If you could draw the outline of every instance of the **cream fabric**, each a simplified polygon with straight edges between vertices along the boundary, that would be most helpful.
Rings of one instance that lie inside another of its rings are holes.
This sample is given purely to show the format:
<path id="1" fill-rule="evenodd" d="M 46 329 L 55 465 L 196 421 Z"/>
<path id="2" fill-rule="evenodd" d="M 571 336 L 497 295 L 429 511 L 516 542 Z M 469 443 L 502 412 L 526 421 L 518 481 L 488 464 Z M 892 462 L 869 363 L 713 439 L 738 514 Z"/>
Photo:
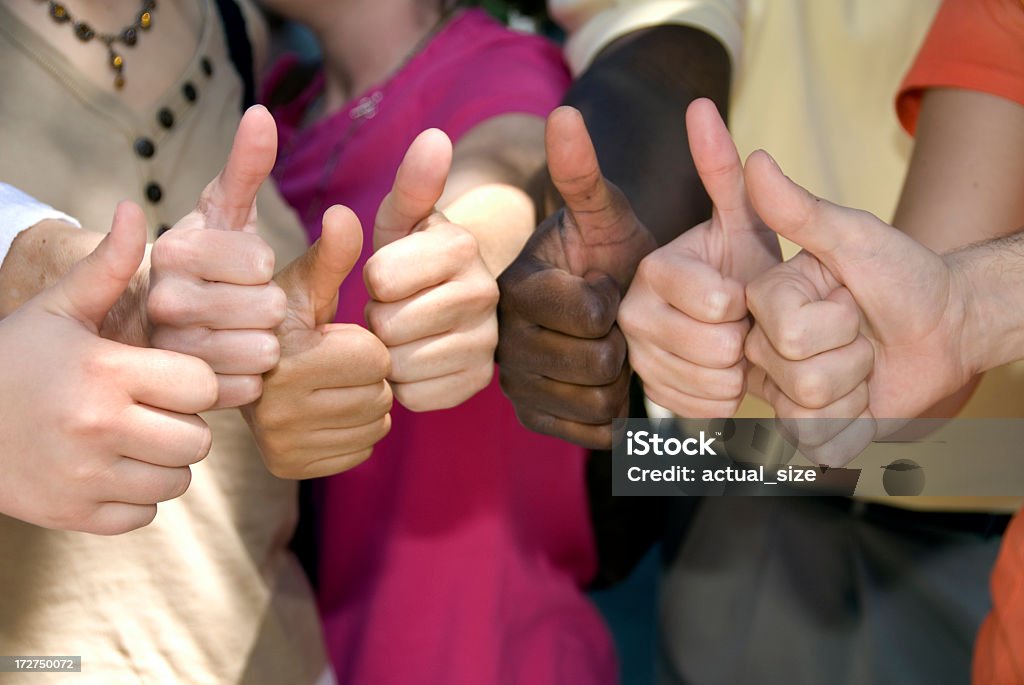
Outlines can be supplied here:
<path id="1" fill-rule="evenodd" d="M 296 561 L 286 548 L 297 516 L 297 487 L 268 474 L 241 415 L 235 410 L 212 412 L 205 417 L 213 428 L 214 442 L 209 458 L 194 467 L 191 488 L 183 498 L 161 505 L 153 525 L 115 538 L 46 530 L 0 516 L 0 649 L 5 654 L 82 655 L 84 671 L 73 680 L 83 683 L 313 683 L 325 673 L 326 661 L 312 594 Z M 239 117 L 241 83 L 228 60 L 222 31 L 211 4 L 205 3 L 205 27 L 195 59 L 181 79 L 151 111 L 130 111 L 115 97 L 96 90 L 34 31 L 38 27 L 24 25 L 0 3 L 0 72 L 4 73 L 0 112 L 0 177 L 47 203 L 75 215 L 87 229 L 108 231 L 114 205 L 126 197 L 142 205 L 152 225 L 171 224 L 192 209 L 200 192 L 225 162 Z M 262 231 L 282 265 L 304 250 L 305 240 L 296 218 L 270 187 L 258 200 Z M 143 134 L 155 142 L 156 155 L 147 161 L 135 155 L 132 143 Z M 158 124 L 155 113 L 163 105 L 174 111 L 175 125 L 167 131 Z M 150 181 L 160 183 L 164 195 L 159 203 L 147 202 L 144 187 Z M 67 676 L 34 673 L 25 682 L 67 682 Z M 186 81 L 194 82 L 199 98 L 189 105 L 180 88 Z M 206 56 L 214 66 L 212 78 L 205 75 L 199 59 Z M 2 681 L 17 682 L 9 673 Z"/>

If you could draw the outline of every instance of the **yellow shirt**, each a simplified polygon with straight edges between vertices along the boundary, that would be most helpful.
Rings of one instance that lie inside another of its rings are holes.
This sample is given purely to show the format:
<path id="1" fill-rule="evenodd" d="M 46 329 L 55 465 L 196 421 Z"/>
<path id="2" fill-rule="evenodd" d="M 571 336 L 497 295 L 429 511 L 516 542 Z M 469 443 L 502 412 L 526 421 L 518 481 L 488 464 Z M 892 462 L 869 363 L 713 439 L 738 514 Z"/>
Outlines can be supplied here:
<path id="1" fill-rule="evenodd" d="M 42 529 L 0 515 L 0 652 L 11 655 L 82 655 L 82 674 L 30 674 L 23 682 L 130 683 L 314 683 L 327 667 L 313 597 L 301 569 L 286 547 L 297 517 L 297 487 L 269 475 L 241 415 L 234 410 L 206 414 L 215 438 L 209 458 L 193 467 L 192 485 L 184 497 L 161 505 L 153 525 L 114 538 Z M 224 165 L 240 115 L 241 83 L 229 61 L 216 12 L 205 2 L 206 21 L 198 52 L 187 71 L 152 111 L 138 112 L 93 87 L 51 46 L 0 3 L 0 71 L 3 75 L 0 116 L 0 178 L 77 217 L 87 229 L 107 230 L 117 201 L 130 198 L 145 208 L 153 231 L 161 223 L 172 224 L 193 208 L 202 188 Z M 306 241 L 296 219 L 271 187 L 258 200 L 262 231 L 282 265 L 303 251 Z M 134 152 L 135 140 L 150 137 L 157 152 L 148 160 Z M 164 106 L 174 114 L 172 128 L 161 126 L 156 115 Z M 146 185 L 158 182 L 163 193 L 158 203 L 147 198 Z M 182 87 L 191 82 L 199 97 L 189 103 Z M 213 73 L 207 76 L 202 57 L 208 58 Z M 17 676 L 5 674 L 0 680 L 15 683 Z"/>

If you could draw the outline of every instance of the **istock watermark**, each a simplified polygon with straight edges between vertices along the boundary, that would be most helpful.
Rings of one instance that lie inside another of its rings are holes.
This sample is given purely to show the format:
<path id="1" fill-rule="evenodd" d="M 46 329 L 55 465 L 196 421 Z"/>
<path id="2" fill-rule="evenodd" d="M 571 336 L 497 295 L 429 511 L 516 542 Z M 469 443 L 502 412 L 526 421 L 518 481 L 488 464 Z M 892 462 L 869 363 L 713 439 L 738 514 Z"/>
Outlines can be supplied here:
<path id="1" fill-rule="evenodd" d="M 773 419 L 684 420 L 680 419 L 620 419 L 615 422 L 612 456 L 612 495 L 633 496 L 727 495 L 962 496 L 1024 496 L 1024 419 L 986 419 L 874 421 L 861 419 L 784 421 Z"/>

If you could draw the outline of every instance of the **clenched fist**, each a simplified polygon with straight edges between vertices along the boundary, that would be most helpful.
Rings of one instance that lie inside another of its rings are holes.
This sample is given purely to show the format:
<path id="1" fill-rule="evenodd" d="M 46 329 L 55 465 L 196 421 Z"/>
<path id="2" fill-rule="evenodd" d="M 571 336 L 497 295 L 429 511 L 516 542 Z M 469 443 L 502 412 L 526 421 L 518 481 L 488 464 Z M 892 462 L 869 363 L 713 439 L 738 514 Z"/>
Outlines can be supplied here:
<path id="1" fill-rule="evenodd" d="M 72 268 L 64 278 L 0 321 L 0 469 L 0 512 L 40 526 L 106 534 L 123 533 L 148 524 L 157 513 L 157 503 L 183 495 L 191 481 L 189 466 L 205 457 L 211 446 L 210 429 L 196 414 L 210 408 L 217 399 L 217 383 L 213 371 L 200 360 L 172 352 L 134 347 L 102 338 L 97 334 L 111 308 L 122 294 L 142 261 L 146 238 L 145 219 L 139 207 L 125 202 L 118 207 L 111 231 L 91 254 Z"/>
<path id="2" fill-rule="evenodd" d="M 391 370 L 388 350 L 372 333 L 357 325 L 332 323 L 337 309 L 339 287 L 354 266 L 362 247 L 362 230 L 356 216 L 345 207 L 335 206 L 324 212 L 322 237 L 275 278 L 288 297 L 287 317 L 276 330 L 282 356 L 277 366 L 264 376 L 262 397 L 242 410 L 256 438 L 269 471 L 282 478 L 309 478 L 331 475 L 359 464 L 371 454 L 373 446 L 390 431 L 392 394 L 385 379 Z"/>
<path id="3" fill-rule="evenodd" d="M 497 343 L 497 284 L 483 260 L 477 240 L 469 230 L 450 222 L 435 206 L 443 192 L 452 157 L 451 143 L 443 133 L 433 128 L 420 134 L 413 142 L 397 172 L 394 186 L 379 208 L 374 229 L 374 253 L 364 267 L 364 279 L 371 299 L 365 311 L 369 329 L 387 345 L 391 358 L 390 381 L 398 402 L 416 412 L 456 407 L 490 384 L 494 371 L 494 354 Z"/>

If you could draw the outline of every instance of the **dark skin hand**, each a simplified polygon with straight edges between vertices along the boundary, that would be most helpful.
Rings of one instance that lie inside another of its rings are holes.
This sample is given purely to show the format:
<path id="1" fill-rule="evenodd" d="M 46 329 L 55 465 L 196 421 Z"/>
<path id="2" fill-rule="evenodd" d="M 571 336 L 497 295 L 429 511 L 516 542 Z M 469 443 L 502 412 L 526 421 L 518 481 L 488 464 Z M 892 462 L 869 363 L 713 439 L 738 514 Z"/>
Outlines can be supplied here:
<path id="1" fill-rule="evenodd" d="M 629 371 L 625 340 L 615 323 L 619 304 L 643 256 L 710 216 L 710 205 L 690 157 L 684 119 L 687 104 L 698 96 L 711 97 L 722 111 L 726 111 L 730 68 L 726 51 L 714 38 L 688 27 L 667 26 L 635 32 L 608 47 L 576 82 L 565 99 L 584 115 L 564 107 L 551 115 L 545 136 L 551 189 L 548 215 L 516 260 L 500 277 L 498 360 L 503 390 L 513 403 L 520 421 L 529 429 L 595 449 L 611 446 L 611 419 L 628 414 Z"/>

